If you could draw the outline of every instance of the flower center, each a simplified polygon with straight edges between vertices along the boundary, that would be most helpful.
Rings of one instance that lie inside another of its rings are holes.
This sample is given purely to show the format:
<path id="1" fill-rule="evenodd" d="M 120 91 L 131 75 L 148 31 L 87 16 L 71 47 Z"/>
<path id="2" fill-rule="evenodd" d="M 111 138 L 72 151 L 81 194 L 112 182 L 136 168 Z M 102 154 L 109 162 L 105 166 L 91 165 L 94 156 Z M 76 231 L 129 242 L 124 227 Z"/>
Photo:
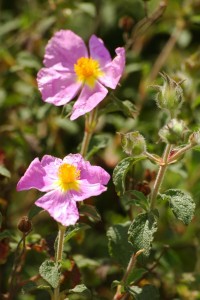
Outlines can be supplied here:
<path id="1" fill-rule="evenodd" d="M 99 77 L 104 73 L 100 70 L 100 66 L 98 61 L 91 58 L 82 57 L 77 60 L 76 64 L 74 64 L 74 70 L 77 76 L 77 80 L 85 83 L 91 87 L 94 87 L 96 81 L 98 77 Z"/>
<path id="2" fill-rule="evenodd" d="M 75 166 L 65 163 L 61 165 L 58 170 L 58 183 L 62 190 L 66 192 L 66 191 L 71 190 L 79 190 L 79 184 L 78 180 L 80 179 L 80 170 L 77 170 L 77 168 Z"/>

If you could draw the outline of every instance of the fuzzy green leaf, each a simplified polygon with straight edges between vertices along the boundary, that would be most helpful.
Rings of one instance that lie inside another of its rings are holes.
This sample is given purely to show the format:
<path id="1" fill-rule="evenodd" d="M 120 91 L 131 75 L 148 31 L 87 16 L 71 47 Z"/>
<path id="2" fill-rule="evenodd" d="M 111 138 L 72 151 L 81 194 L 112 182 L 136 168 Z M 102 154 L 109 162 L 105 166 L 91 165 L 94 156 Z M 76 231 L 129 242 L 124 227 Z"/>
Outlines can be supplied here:
<path id="1" fill-rule="evenodd" d="M 177 189 L 171 189 L 167 191 L 166 190 L 165 194 L 168 198 L 169 204 L 172 211 L 177 219 L 181 220 L 185 225 L 188 225 L 191 221 L 194 215 L 195 208 L 195 204 L 190 194 L 184 191 Z"/>
<path id="2" fill-rule="evenodd" d="M 26 283 L 22 288 L 22 291 L 21 289 L 22 294 L 25 294 L 36 289 L 37 289 L 37 285 L 34 281 L 30 281 Z"/>
<path id="3" fill-rule="evenodd" d="M 129 275 L 126 281 L 126 285 L 128 285 L 132 283 L 133 283 L 141 278 L 147 271 L 146 269 L 142 268 L 134 268 Z"/>
<path id="4" fill-rule="evenodd" d="M 87 297 L 88 300 L 92 298 L 92 296 L 91 291 L 83 284 L 81 284 L 74 287 L 74 288 L 69 290 L 70 293 L 80 294 L 78 295 L 82 296 Z"/>
<path id="5" fill-rule="evenodd" d="M 35 205 L 33 205 L 30 210 L 28 216 L 29 219 L 31 220 L 31 219 L 42 211 L 43 211 L 43 208 L 39 207 Z"/>
<path id="6" fill-rule="evenodd" d="M 134 296 L 134 299 L 137 300 L 159 300 L 160 298 L 158 290 L 153 286 L 151 285 L 146 285 L 142 288 L 141 288 L 137 286 L 128 287 L 127 290 L 130 294 L 130 295 Z"/>
<path id="7" fill-rule="evenodd" d="M 108 240 L 109 254 L 121 265 L 126 268 L 133 253 L 133 249 L 132 245 L 128 242 L 128 234 L 127 234 L 130 223 L 125 223 L 127 224 L 118 224 L 113 226 L 108 229 L 107 234 Z"/>
<path id="8" fill-rule="evenodd" d="M 90 226 L 86 224 L 78 223 L 77 224 L 67 227 L 67 229 L 65 235 L 64 241 L 65 243 L 73 237 L 79 232 L 87 229 L 91 227 Z"/>
<path id="9" fill-rule="evenodd" d="M 148 213 L 144 213 L 140 214 L 135 218 L 130 227 L 128 231 L 129 240 L 132 244 L 136 253 L 139 250 L 144 249 L 144 253 L 143 251 L 144 256 L 148 257 L 150 253 L 151 245 L 153 238 L 154 233 L 157 231 L 157 221 L 155 216 L 152 211 Z"/>
<path id="10" fill-rule="evenodd" d="M 115 186 L 116 191 L 119 196 L 125 193 L 125 179 L 128 172 L 132 166 L 141 160 L 145 158 L 145 157 L 134 158 L 132 157 L 127 157 L 118 163 L 113 172 L 113 182 Z"/>
<path id="11" fill-rule="evenodd" d="M 40 275 L 54 288 L 57 288 L 59 284 L 60 276 L 61 272 L 60 271 L 60 266 L 59 264 L 54 262 L 50 260 L 45 260 L 40 267 L 39 270 Z"/>
<path id="12" fill-rule="evenodd" d="M 91 140 L 89 150 L 86 157 L 88 161 L 89 157 L 90 158 L 100 150 L 106 148 L 110 139 L 110 136 L 107 134 L 98 134 L 100 135 L 95 135 Z"/>

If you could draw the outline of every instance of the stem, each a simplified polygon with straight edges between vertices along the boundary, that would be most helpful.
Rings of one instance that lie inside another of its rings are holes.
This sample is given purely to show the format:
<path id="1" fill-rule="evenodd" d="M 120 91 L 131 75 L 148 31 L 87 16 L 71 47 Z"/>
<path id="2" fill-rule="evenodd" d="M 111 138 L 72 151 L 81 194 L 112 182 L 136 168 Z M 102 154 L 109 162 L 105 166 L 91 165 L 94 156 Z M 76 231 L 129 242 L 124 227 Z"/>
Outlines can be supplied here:
<path id="1" fill-rule="evenodd" d="M 57 247 L 56 256 L 56 263 L 60 263 L 58 262 L 62 261 L 63 247 L 64 242 L 64 238 L 66 227 L 62 226 L 63 225 L 58 224 L 59 228 L 58 237 Z M 54 300 L 59 300 L 60 288 L 60 283 L 57 288 L 54 289 Z"/>
<path id="2" fill-rule="evenodd" d="M 84 157 L 86 156 L 88 149 L 91 138 L 93 133 L 96 126 L 97 120 L 97 108 L 95 108 L 89 113 L 89 117 L 86 117 L 85 124 L 85 128 L 84 137 L 82 143 L 80 154 Z"/>
<path id="3" fill-rule="evenodd" d="M 113 300 L 115 300 L 124 299 L 122 298 L 126 295 L 122 294 L 121 293 L 121 288 L 123 284 L 125 284 L 128 277 L 135 265 L 137 260 L 137 257 L 145 250 L 143 249 L 140 250 L 136 252 L 138 253 L 132 255 L 131 257 L 125 273 L 122 279 L 121 284 L 122 285 L 118 285 L 116 293 L 114 296 Z"/>
<path id="4" fill-rule="evenodd" d="M 176 160 L 187 151 L 191 149 L 191 148 L 195 146 L 191 144 L 189 144 L 179 150 L 173 155 L 169 158 L 168 163 L 171 163 Z"/>
<path id="5" fill-rule="evenodd" d="M 163 154 L 162 160 L 162 164 L 160 166 L 155 182 L 152 192 L 150 202 L 150 208 L 151 210 L 154 209 L 156 199 L 161 185 L 168 165 L 168 160 L 169 154 L 171 150 L 172 146 L 169 144 L 167 144 Z"/>

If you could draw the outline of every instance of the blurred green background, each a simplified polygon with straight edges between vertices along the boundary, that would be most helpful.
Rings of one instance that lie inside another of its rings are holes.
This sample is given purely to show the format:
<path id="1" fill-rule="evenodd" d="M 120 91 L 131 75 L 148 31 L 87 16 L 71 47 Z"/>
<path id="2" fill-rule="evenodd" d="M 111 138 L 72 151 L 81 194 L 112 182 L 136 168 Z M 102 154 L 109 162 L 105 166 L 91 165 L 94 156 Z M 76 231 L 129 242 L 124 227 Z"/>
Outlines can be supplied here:
<path id="1" fill-rule="evenodd" d="M 161 154 L 164 146 L 159 140 L 158 131 L 166 119 L 165 113 L 159 111 L 154 100 L 156 92 L 149 86 L 163 82 L 158 73 L 163 70 L 178 80 L 185 79 L 183 86 L 185 100 L 180 116 L 192 130 L 199 128 L 200 118 L 200 0 L 149 1 L 135 0 L 98 0 L 94 1 L 62 0 L 11 0 L 0 0 L 0 7 L 0 182 L 0 206 L 3 217 L 2 230 L 10 230 L 11 237 L 1 240 L 0 251 L 1 271 L 0 280 L 0 290 L 3 295 L 9 290 L 8 278 L 11 272 L 14 259 L 14 251 L 20 238 L 20 233 L 17 229 L 17 223 L 22 216 L 27 214 L 39 194 L 35 191 L 16 193 L 16 183 L 34 158 L 49 154 L 60 157 L 77 152 L 83 137 L 84 127 L 84 116 L 73 122 L 66 117 L 70 107 L 55 107 L 42 101 L 37 88 L 36 79 L 37 72 L 41 67 L 46 44 L 55 32 L 61 29 L 70 29 L 87 41 L 93 32 L 103 39 L 113 57 L 117 46 L 125 46 L 127 62 L 125 71 L 120 84 L 114 94 L 122 101 L 129 100 L 134 105 L 133 118 L 121 111 L 101 114 L 95 135 L 102 135 L 102 139 L 106 137 L 106 147 L 98 151 L 91 159 L 92 163 L 100 165 L 112 174 L 113 167 L 126 155 L 122 153 L 119 136 L 115 133 L 138 130 L 145 136 L 149 151 Z M 174 219 L 169 212 L 167 206 L 160 206 L 161 219 L 152 253 L 152 262 L 160 254 L 165 243 L 171 246 L 162 258 L 149 281 L 158 286 L 162 299 L 200 299 L 200 234 L 199 200 L 200 194 L 200 152 L 194 151 L 187 154 L 181 162 L 169 168 L 163 188 L 183 188 L 192 194 L 197 206 L 195 218 L 188 228 Z M 94 299 L 111 299 L 114 292 L 111 288 L 111 284 L 114 279 L 121 279 L 122 271 L 118 264 L 109 257 L 107 244 L 106 231 L 110 225 L 130 220 L 127 213 L 115 192 L 111 181 L 107 192 L 96 199 L 91 199 L 89 203 L 95 203 L 103 221 L 96 223 L 83 219 L 91 228 L 77 236 L 66 245 L 66 251 L 70 259 L 75 261 L 75 267 L 66 262 L 66 286 L 71 288 L 82 279 L 87 286 L 93 290 Z M 38 268 L 44 258 L 52 255 L 51 241 L 55 239 L 57 227 L 45 212 L 33 218 L 33 231 L 27 239 L 30 247 L 19 275 L 22 283 L 38 273 Z M 20 286 L 13 299 L 19 300 L 50 299 L 47 292 L 39 290 L 22 295 Z M 150 163 L 144 162 L 135 167 L 134 182 L 142 182 L 146 169 L 157 170 L 156 166 Z M 111 94 L 101 105 L 100 109 L 105 112 L 112 97 Z M 72 274 L 68 274 L 70 267 Z M 42 241 L 49 246 L 44 246 Z"/>

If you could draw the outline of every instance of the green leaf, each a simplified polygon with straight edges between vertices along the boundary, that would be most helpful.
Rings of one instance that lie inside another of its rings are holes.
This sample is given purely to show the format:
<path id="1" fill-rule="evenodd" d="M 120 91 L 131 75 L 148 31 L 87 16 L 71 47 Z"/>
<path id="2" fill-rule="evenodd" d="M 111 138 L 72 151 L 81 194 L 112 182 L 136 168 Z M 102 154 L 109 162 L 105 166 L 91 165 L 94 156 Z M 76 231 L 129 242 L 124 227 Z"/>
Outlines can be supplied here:
<path id="1" fill-rule="evenodd" d="M 148 271 L 143 268 L 137 268 L 139 269 L 134 268 L 129 275 L 126 281 L 126 285 L 128 285 L 135 282 L 136 281 L 142 277 L 142 276 Z"/>
<path id="2" fill-rule="evenodd" d="M 90 290 L 83 284 L 81 284 L 76 286 L 75 287 L 75 288 L 69 290 L 70 293 L 75 293 L 80 295 L 81 296 L 87 297 L 88 300 L 91 299 L 92 299 L 92 295 Z"/>
<path id="3" fill-rule="evenodd" d="M 141 288 L 137 286 L 128 287 L 127 290 L 130 294 L 130 295 L 134 296 L 134 299 L 137 300 L 159 300 L 160 298 L 158 290 L 153 286 L 151 285 L 146 285 L 142 288 Z"/>
<path id="4" fill-rule="evenodd" d="M 143 255 L 147 257 L 149 256 L 154 233 L 157 231 L 157 221 L 155 216 L 153 212 L 148 212 L 150 213 L 144 213 L 140 214 L 135 218 L 130 227 L 128 231 L 129 239 L 129 240 L 132 244 L 134 248 L 135 253 L 139 250 L 144 249 Z"/>
<path id="5" fill-rule="evenodd" d="M 115 288 L 116 287 L 121 284 L 121 282 L 117 280 L 114 280 L 111 285 L 111 289 Z"/>
<path id="6" fill-rule="evenodd" d="M 9 230 L 5 230 L 1 232 L 0 233 L 0 240 L 4 239 L 5 238 L 11 238 L 12 236 L 11 232 Z"/>
<path id="7" fill-rule="evenodd" d="M 8 171 L 10 170 L 8 170 L 3 166 L 1 164 L 0 169 L 0 175 L 4 176 L 5 177 L 10 178 L 11 176 L 10 172 Z"/>
<path id="8" fill-rule="evenodd" d="M 128 238 L 128 230 L 130 223 L 125 223 L 127 224 L 118 224 L 113 226 L 109 228 L 107 232 L 108 242 L 109 254 L 122 266 L 126 268 L 128 264 L 133 253 L 133 248 L 131 244 L 129 243 Z"/>
<path id="9" fill-rule="evenodd" d="M 123 101 L 119 99 L 113 95 L 110 95 L 110 96 L 108 99 L 107 105 L 102 109 L 99 112 L 99 114 L 103 114 L 120 111 L 127 117 L 129 117 L 134 118 L 136 114 L 136 109 L 134 105 L 131 101 L 127 100 Z"/>
<path id="10" fill-rule="evenodd" d="M 100 150 L 105 148 L 105 146 L 106 148 L 110 139 L 110 136 L 107 134 L 98 134 L 100 135 L 95 135 L 92 139 L 90 143 L 89 151 L 88 152 L 86 158 L 88 159 L 90 158 Z"/>
<path id="11" fill-rule="evenodd" d="M 188 225 L 191 221 L 194 215 L 195 208 L 195 204 L 190 194 L 184 191 L 177 189 L 171 189 L 167 191 L 166 190 L 165 194 L 168 198 L 169 204 L 172 211 L 177 219 L 181 220 L 185 225 Z"/>
<path id="12" fill-rule="evenodd" d="M 132 158 L 134 157 L 127 157 L 118 163 L 113 172 L 113 182 L 115 186 L 116 191 L 119 196 L 125 193 L 125 179 L 128 172 L 134 164 L 135 164 L 146 157 Z"/>
<path id="13" fill-rule="evenodd" d="M 30 220 L 42 211 L 43 211 L 43 208 L 39 207 L 34 204 L 31 208 L 29 212 L 28 217 Z"/>
<path id="14" fill-rule="evenodd" d="M 90 226 L 86 224 L 78 223 L 77 224 L 70 226 L 68 226 L 66 231 L 64 241 L 65 243 L 73 237 L 80 231 L 86 230 L 86 229 L 90 228 Z"/>
<path id="15" fill-rule="evenodd" d="M 59 264 L 54 262 L 50 260 L 45 260 L 40 267 L 39 270 L 40 275 L 54 288 L 56 288 L 58 287 L 61 273 L 60 270 L 60 266 Z"/>
<path id="16" fill-rule="evenodd" d="M 87 216 L 96 222 L 99 222 L 101 219 L 101 217 L 94 206 L 90 205 L 81 205 L 79 209 L 79 211 L 80 215 Z"/>
<path id="17" fill-rule="evenodd" d="M 146 211 L 149 209 L 149 204 L 148 200 L 142 192 L 135 190 L 129 190 L 125 192 L 120 198 L 121 201 L 123 206 L 124 206 L 125 210 L 129 210 L 131 205 L 139 206 L 140 207 Z"/>
<path id="18" fill-rule="evenodd" d="M 25 294 L 33 290 L 37 289 L 37 284 L 35 282 L 31 281 L 27 282 L 22 288 L 22 291 L 21 289 L 22 294 Z"/>

